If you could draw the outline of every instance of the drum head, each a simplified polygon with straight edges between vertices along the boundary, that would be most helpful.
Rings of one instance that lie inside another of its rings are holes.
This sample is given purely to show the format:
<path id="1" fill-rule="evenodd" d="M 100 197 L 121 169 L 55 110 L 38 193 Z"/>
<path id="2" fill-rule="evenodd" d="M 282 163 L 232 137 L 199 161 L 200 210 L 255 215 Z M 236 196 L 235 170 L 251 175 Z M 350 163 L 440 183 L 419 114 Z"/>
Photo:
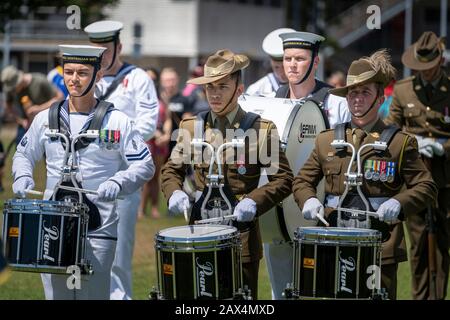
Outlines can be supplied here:
<path id="1" fill-rule="evenodd" d="M 313 101 L 308 101 L 301 105 L 297 104 L 294 110 L 296 113 L 292 120 L 292 124 L 286 128 L 291 130 L 283 132 L 283 137 L 287 142 L 286 155 L 293 173 L 296 176 L 307 160 L 314 147 L 317 135 L 328 128 L 328 123 L 324 117 L 321 109 Z M 291 193 L 283 202 L 283 209 L 285 222 L 289 233 L 290 239 L 294 240 L 294 234 L 298 227 L 303 226 L 315 226 L 318 222 L 304 219 L 300 209 L 294 199 Z M 322 203 L 324 199 L 324 184 L 322 180 L 317 189 L 317 197 Z"/>
<path id="2" fill-rule="evenodd" d="M 213 240 L 218 240 L 227 239 L 237 235 L 238 233 L 236 228 L 231 226 L 221 225 L 190 225 L 184 226 L 174 227 L 162 230 L 157 233 L 156 237 L 158 241 L 178 242 L 182 243 L 191 242 L 203 242 Z"/>
<path id="3" fill-rule="evenodd" d="M 334 240 L 338 241 L 341 240 L 346 242 L 348 241 L 363 242 L 361 241 L 381 242 L 381 234 L 378 230 L 357 228 L 349 228 L 327 227 L 299 227 L 296 232 L 296 238 L 302 240 L 328 240 L 332 241 Z"/>
<path id="4" fill-rule="evenodd" d="M 316 136 L 322 131 L 328 128 L 328 122 L 324 116 L 321 109 L 312 101 L 301 102 L 288 99 L 261 97 L 256 97 L 244 95 L 240 97 L 239 104 L 245 111 L 257 113 L 263 118 L 273 121 L 277 127 L 282 144 L 285 148 L 285 153 L 295 177 L 308 158 L 314 146 Z M 282 201 L 282 210 L 277 211 L 275 207 L 263 214 L 259 219 L 263 241 L 268 242 L 290 241 L 294 240 L 294 234 L 297 228 L 301 226 L 315 226 L 317 222 L 304 219 L 300 209 L 295 202 L 292 194 Z M 318 187 L 317 197 L 323 202 L 324 196 L 324 185 L 322 181 Z M 262 173 L 259 185 L 263 185 L 268 182 L 267 177 Z"/>

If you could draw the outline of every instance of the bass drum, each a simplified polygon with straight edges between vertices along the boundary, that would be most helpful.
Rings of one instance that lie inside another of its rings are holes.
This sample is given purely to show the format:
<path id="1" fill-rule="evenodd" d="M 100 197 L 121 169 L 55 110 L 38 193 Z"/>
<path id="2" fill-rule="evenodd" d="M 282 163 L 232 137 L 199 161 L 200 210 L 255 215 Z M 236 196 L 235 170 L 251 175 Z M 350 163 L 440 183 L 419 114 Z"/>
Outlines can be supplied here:
<path id="1" fill-rule="evenodd" d="M 244 95 L 239 98 L 239 104 L 245 111 L 259 114 L 263 118 L 272 121 L 276 125 L 280 138 L 281 145 L 286 155 L 293 173 L 295 177 L 308 158 L 314 147 L 316 137 L 320 132 L 329 128 L 328 120 L 321 109 L 314 101 L 308 100 L 295 100 L 278 98 L 260 97 Z M 315 226 L 317 222 L 304 219 L 300 209 L 291 194 L 285 198 L 280 206 L 276 206 L 262 215 L 259 219 L 263 242 L 268 243 L 276 242 L 293 241 L 295 238 L 294 234 L 298 227 Z M 324 196 L 324 185 L 322 180 L 317 189 L 317 195 L 319 200 L 323 202 Z M 260 186 L 268 182 L 267 176 L 262 174 L 260 180 Z"/>

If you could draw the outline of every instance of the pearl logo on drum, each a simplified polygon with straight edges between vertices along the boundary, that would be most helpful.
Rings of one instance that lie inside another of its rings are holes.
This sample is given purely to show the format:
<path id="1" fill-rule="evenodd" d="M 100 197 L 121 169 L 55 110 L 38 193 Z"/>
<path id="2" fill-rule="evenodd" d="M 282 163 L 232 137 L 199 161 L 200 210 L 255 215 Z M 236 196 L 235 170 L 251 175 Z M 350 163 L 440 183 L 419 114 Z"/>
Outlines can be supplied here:
<path id="1" fill-rule="evenodd" d="M 44 232 L 45 232 L 43 236 L 43 259 L 48 260 L 52 262 L 55 262 L 55 258 L 50 256 L 49 257 L 50 251 L 50 241 L 57 241 L 59 238 L 59 231 L 56 226 L 51 226 L 53 227 L 49 228 L 44 225 L 43 226 Z"/>
<path id="2" fill-rule="evenodd" d="M 300 123 L 300 127 L 298 136 L 298 140 L 301 144 L 305 138 L 310 138 L 315 139 L 317 134 L 317 125 L 313 124 L 306 124 Z"/>
<path id="3" fill-rule="evenodd" d="M 339 257 L 340 265 L 339 263 L 340 277 L 340 291 L 348 292 L 349 293 L 353 293 L 351 289 L 346 286 L 347 284 L 347 272 L 353 272 L 355 269 L 355 261 L 352 256 L 347 259 L 341 257 L 341 251 Z"/>
<path id="4" fill-rule="evenodd" d="M 213 297 L 212 293 L 208 292 L 206 287 L 207 283 L 207 278 L 205 277 L 212 277 L 213 273 L 213 267 L 212 263 L 208 262 L 207 261 L 204 265 L 199 262 L 199 258 L 197 258 L 196 261 L 197 270 L 196 270 L 199 286 L 200 292 L 200 296 Z"/>

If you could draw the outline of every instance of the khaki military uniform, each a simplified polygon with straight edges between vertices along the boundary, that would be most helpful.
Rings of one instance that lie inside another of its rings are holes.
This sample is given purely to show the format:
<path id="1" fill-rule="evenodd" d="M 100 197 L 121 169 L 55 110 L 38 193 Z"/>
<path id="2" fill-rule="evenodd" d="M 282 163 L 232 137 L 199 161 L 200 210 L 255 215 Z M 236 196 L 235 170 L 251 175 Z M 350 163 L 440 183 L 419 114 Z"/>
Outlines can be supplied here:
<path id="1" fill-rule="evenodd" d="M 398 81 L 394 88 L 393 100 L 386 123 L 393 123 L 403 128 L 407 132 L 427 138 L 435 138 L 442 143 L 445 150 L 445 156 L 435 156 L 431 159 L 425 158 L 423 159 L 431 170 L 432 176 L 438 187 L 438 200 L 439 208 L 435 218 L 437 247 L 440 249 L 436 251 L 437 273 L 436 283 L 437 287 L 437 299 L 445 299 L 449 268 L 449 257 L 448 253 L 449 241 L 450 193 L 450 93 L 450 79 L 444 74 L 436 87 L 430 100 L 427 99 L 425 88 L 419 78 L 414 76 Z M 434 294 L 430 292 L 428 260 L 427 234 L 425 218 L 425 213 L 415 216 L 410 215 L 406 221 L 406 225 L 410 235 L 411 243 L 412 294 L 414 299 L 432 299 Z"/>
<path id="2" fill-rule="evenodd" d="M 243 270 L 244 278 L 244 284 L 248 284 L 252 292 L 253 298 L 257 297 L 257 285 L 259 265 L 259 261 L 262 257 L 262 244 L 259 226 L 257 217 L 277 204 L 290 194 L 293 176 L 284 152 L 279 147 L 274 151 L 279 153 L 278 161 L 267 164 L 263 164 L 260 157 L 267 150 L 271 150 L 271 138 L 275 141 L 279 140 L 278 134 L 275 125 L 270 121 L 258 118 L 251 127 L 257 131 L 259 143 L 246 143 L 245 152 L 245 173 L 238 168 L 243 164 L 227 160 L 224 165 L 223 170 L 226 182 L 234 194 L 240 199 L 247 197 L 255 201 L 257 205 L 256 223 L 247 231 L 241 232 Z M 179 133 L 176 147 L 174 149 L 169 160 L 162 169 L 162 190 L 167 200 L 175 190 L 181 190 L 188 162 L 179 163 L 183 155 L 182 144 L 186 145 L 184 139 L 191 140 L 194 136 L 194 125 L 196 118 L 192 117 L 184 120 L 180 124 L 180 128 L 186 130 L 185 134 Z M 209 162 L 194 163 L 194 173 L 197 190 L 201 191 L 206 187 Z M 278 169 L 274 175 L 268 175 L 269 182 L 265 185 L 258 188 L 261 168 L 271 166 Z M 213 125 L 210 113 L 205 122 L 205 141 L 214 145 L 214 134 L 210 134 Z M 246 112 L 239 108 L 234 119 L 227 129 L 237 129 L 244 118 Z M 256 163 L 250 161 L 255 158 L 257 154 Z M 222 155 L 227 156 L 226 150 Z"/>
<path id="3" fill-rule="evenodd" d="M 383 153 L 378 153 L 372 148 L 365 149 L 361 154 L 362 169 L 367 160 L 378 160 L 395 163 L 395 174 L 392 182 L 385 182 L 368 180 L 364 178 L 361 190 L 367 198 L 394 198 L 400 202 L 402 209 L 403 215 L 407 216 L 423 210 L 428 202 L 434 201 L 436 193 L 436 186 L 420 158 L 417 149 L 417 141 L 406 133 L 397 132 L 391 141 L 387 150 Z M 325 192 L 327 196 L 341 196 L 345 190 L 344 179 L 351 157 L 351 150 L 338 151 L 329 145 L 334 139 L 334 130 L 328 130 L 319 134 L 315 142 L 315 146 L 309 158 L 294 180 L 293 187 L 294 197 L 301 209 L 305 202 L 312 197 L 316 197 L 316 187 L 324 176 L 325 180 Z M 396 299 L 396 272 L 398 263 L 407 259 L 402 223 L 390 225 L 391 236 L 388 241 L 384 242 L 382 248 L 382 287 L 387 288 L 390 299 Z M 346 141 L 355 145 L 357 151 L 362 144 L 374 143 L 380 136 L 386 125 L 379 119 L 374 125 L 369 134 L 354 143 L 351 128 L 346 128 Z M 326 206 L 326 215 L 335 210 Z M 401 191 L 403 184 L 407 185 L 407 189 Z M 356 171 L 356 164 L 353 164 L 352 171 Z"/>

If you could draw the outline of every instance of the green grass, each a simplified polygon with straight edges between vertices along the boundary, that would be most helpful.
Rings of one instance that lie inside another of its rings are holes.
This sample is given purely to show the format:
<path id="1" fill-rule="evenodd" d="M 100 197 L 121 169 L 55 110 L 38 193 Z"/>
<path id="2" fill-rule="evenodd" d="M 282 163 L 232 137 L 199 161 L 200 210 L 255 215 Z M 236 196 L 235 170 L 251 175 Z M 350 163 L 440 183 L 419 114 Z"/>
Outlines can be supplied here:
<path id="1" fill-rule="evenodd" d="M 167 209 L 161 195 L 160 213 L 162 212 L 160 219 L 153 219 L 148 216 L 138 221 L 136 233 L 135 249 L 133 263 L 133 287 L 135 299 L 144 300 L 148 298 L 148 294 L 152 287 L 157 285 L 154 243 L 153 237 L 158 231 L 172 226 L 183 225 L 185 220 L 181 217 L 168 217 L 166 213 Z M 39 300 L 44 298 L 43 290 L 40 275 L 35 273 L 15 272 L 11 272 L 11 275 L 7 282 L 0 286 L 0 300 L 9 299 Z M 411 280 L 408 261 L 399 265 L 398 276 L 398 299 L 411 299 Z M 258 294 L 260 299 L 271 299 L 270 285 L 264 258 L 260 266 L 260 274 Z M 12 154 L 10 154 L 7 160 L 5 168 L 5 175 L 3 181 L 6 190 L 0 194 L 1 209 L 3 207 L 3 202 L 8 199 L 12 198 L 11 181 L 11 162 Z M 45 165 L 41 162 L 35 171 L 36 190 L 43 190 L 45 183 Z M 1 134 L 2 140 L 6 146 L 14 135 L 13 131 L 3 129 Z M 450 298 L 450 294 L 448 294 L 446 299 Z"/>

